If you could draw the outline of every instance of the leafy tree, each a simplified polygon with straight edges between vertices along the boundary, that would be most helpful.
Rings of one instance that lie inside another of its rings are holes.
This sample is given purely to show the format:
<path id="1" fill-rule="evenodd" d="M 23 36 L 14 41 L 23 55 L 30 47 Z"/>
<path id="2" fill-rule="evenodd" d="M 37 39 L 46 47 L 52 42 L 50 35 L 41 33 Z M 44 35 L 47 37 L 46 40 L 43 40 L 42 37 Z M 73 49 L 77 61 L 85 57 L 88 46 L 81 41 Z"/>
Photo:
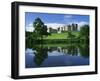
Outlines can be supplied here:
<path id="1" fill-rule="evenodd" d="M 34 32 L 36 33 L 37 37 L 41 38 L 41 41 L 43 39 L 43 35 L 48 35 L 47 28 L 46 24 L 45 26 L 44 24 L 40 18 L 36 18 L 34 22 L 33 23 L 33 27 L 35 28 Z"/>
<path id="2" fill-rule="evenodd" d="M 45 25 L 43 26 L 42 35 L 48 36 L 46 35 L 50 34 L 47 32 L 47 26 Z"/>
<path id="3" fill-rule="evenodd" d="M 37 38 L 36 34 L 33 32 L 26 32 L 25 34 L 26 38 L 25 36 L 26 41 L 25 41 L 26 43 L 26 47 L 31 48 L 33 44 L 36 44 L 37 42 L 36 38 L 37 40 Z"/>
<path id="4" fill-rule="evenodd" d="M 79 37 L 80 38 L 82 43 L 86 43 L 89 44 L 89 25 L 84 25 L 80 28 Z"/>
<path id="5" fill-rule="evenodd" d="M 89 37 L 89 25 L 83 25 L 80 30 L 80 38 L 88 39 Z"/>

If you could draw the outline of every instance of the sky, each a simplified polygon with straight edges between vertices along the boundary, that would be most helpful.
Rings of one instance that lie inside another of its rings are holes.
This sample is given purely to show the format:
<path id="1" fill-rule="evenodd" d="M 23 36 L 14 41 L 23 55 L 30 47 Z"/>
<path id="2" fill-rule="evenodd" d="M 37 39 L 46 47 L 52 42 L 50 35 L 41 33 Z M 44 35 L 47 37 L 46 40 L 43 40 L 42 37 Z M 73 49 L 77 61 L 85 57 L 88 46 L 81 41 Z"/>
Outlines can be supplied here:
<path id="1" fill-rule="evenodd" d="M 82 15 L 76 14 L 78 15 L 72 14 L 62 14 L 48 13 L 43 13 L 29 12 L 25 12 L 25 27 L 26 31 L 33 31 L 34 29 L 33 24 L 34 20 L 38 17 L 43 21 L 46 26 L 47 24 L 47 27 L 53 27 L 55 29 L 59 27 L 60 26 L 68 25 L 69 24 L 76 23 L 80 26 L 82 26 L 84 24 L 89 24 L 89 15 Z"/>

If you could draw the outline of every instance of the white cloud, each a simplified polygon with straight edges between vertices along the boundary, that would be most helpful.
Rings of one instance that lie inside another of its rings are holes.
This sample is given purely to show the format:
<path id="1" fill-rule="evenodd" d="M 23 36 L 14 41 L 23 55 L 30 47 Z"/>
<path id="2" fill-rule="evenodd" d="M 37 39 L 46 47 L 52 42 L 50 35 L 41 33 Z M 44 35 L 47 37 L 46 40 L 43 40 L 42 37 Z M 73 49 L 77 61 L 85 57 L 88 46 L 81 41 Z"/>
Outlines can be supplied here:
<path id="1" fill-rule="evenodd" d="M 86 24 L 90 24 L 88 22 L 82 21 L 77 24 L 80 26 L 82 26 Z"/>
<path id="2" fill-rule="evenodd" d="M 25 28 L 25 30 L 29 32 L 33 32 L 34 30 L 33 23 L 30 22 Z"/>
<path id="3" fill-rule="evenodd" d="M 32 22 L 31 24 L 30 22 L 29 26 L 33 26 Z"/>
<path id="4" fill-rule="evenodd" d="M 54 23 L 46 23 L 45 26 L 46 24 L 49 29 L 50 27 L 54 29 L 58 29 L 56 28 L 64 26 L 64 24 Z"/>
<path id="5" fill-rule="evenodd" d="M 80 30 L 80 28 L 84 25 L 89 25 L 89 23 L 84 21 L 82 21 L 78 23 L 78 27 L 79 25 L 78 29 Z"/>
<path id="6" fill-rule="evenodd" d="M 30 23 L 26 26 L 31 27 L 33 26 L 33 23 Z"/>
<path id="7" fill-rule="evenodd" d="M 33 32 L 34 31 L 34 27 L 31 26 L 30 28 L 29 26 L 24 29 L 28 32 Z"/>
<path id="8" fill-rule="evenodd" d="M 66 15 L 63 17 L 68 18 L 72 18 L 72 15 Z"/>
<path id="9" fill-rule="evenodd" d="M 78 30 L 80 30 L 80 28 L 84 25 L 89 25 L 89 23 L 85 21 L 81 21 L 79 22 L 71 22 L 68 24 L 76 23 L 74 24 L 78 24 Z"/>
<path id="10" fill-rule="evenodd" d="M 82 21 L 78 22 L 71 22 L 67 24 L 73 24 L 71 23 L 78 24 L 80 26 L 82 26 L 86 24 L 90 24 L 89 23 L 85 21 Z"/>

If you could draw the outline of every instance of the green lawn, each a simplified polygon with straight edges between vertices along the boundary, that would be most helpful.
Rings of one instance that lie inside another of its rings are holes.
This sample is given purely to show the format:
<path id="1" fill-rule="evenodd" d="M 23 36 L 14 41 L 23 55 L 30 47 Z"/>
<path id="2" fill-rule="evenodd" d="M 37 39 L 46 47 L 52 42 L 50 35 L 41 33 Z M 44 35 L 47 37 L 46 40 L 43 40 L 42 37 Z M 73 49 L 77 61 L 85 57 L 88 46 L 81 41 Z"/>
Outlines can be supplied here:
<path id="1" fill-rule="evenodd" d="M 46 37 L 46 39 L 66 39 L 67 37 L 67 33 L 55 33 L 51 34 L 51 35 Z"/>
<path id="2" fill-rule="evenodd" d="M 77 37 L 79 36 L 79 32 L 73 32 L 71 33 Z"/>
<path id="3" fill-rule="evenodd" d="M 67 39 L 68 34 L 66 33 L 52 33 L 51 35 L 44 38 L 45 39 Z M 78 36 L 79 34 L 79 32 L 72 32 L 73 35 Z"/>

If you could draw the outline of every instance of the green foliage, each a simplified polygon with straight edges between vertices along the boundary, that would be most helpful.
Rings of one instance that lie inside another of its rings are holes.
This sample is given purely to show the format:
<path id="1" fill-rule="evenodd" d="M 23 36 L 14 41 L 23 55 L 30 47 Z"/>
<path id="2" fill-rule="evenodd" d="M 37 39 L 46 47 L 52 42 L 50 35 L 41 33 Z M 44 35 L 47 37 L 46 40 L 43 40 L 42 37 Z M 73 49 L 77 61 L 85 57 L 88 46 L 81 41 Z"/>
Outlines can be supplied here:
<path id="1" fill-rule="evenodd" d="M 80 29 L 79 35 L 78 39 L 79 38 L 81 43 L 85 43 L 89 44 L 89 25 L 83 25 Z"/>
<path id="2" fill-rule="evenodd" d="M 84 38 L 85 39 L 89 38 L 89 25 L 85 25 L 81 27 L 80 32 L 80 38 Z"/>
<path id="3" fill-rule="evenodd" d="M 36 41 L 37 37 L 35 33 L 33 32 L 26 32 L 25 34 L 26 38 L 25 36 L 26 42 L 25 40 L 26 44 L 26 48 L 27 47 L 31 48 L 33 44 L 34 44 L 38 41 Z"/>
<path id="4" fill-rule="evenodd" d="M 35 29 L 35 31 L 34 29 L 35 33 L 40 34 L 42 34 L 42 29 L 44 25 L 44 23 L 42 22 L 40 18 L 36 18 L 33 24 L 33 26 Z"/>
<path id="5" fill-rule="evenodd" d="M 36 39 L 37 36 L 36 35 L 34 32 L 26 32 L 25 35 L 26 35 L 26 39 Z"/>
<path id="6" fill-rule="evenodd" d="M 37 37 L 40 37 L 42 41 L 43 38 L 43 35 L 47 36 L 48 34 L 47 30 L 47 26 L 45 25 L 44 24 L 40 18 L 36 18 L 34 22 L 33 23 L 33 27 L 35 28 L 34 31 L 36 33 Z"/>
<path id="7" fill-rule="evenodd" d="M 73 40 L 71 39 L 44 39 L 43 42 L 43 44 L 66 44 L 73 43 L 71 44 L 78 43 L 81 41 L 78 39 Z"/>

